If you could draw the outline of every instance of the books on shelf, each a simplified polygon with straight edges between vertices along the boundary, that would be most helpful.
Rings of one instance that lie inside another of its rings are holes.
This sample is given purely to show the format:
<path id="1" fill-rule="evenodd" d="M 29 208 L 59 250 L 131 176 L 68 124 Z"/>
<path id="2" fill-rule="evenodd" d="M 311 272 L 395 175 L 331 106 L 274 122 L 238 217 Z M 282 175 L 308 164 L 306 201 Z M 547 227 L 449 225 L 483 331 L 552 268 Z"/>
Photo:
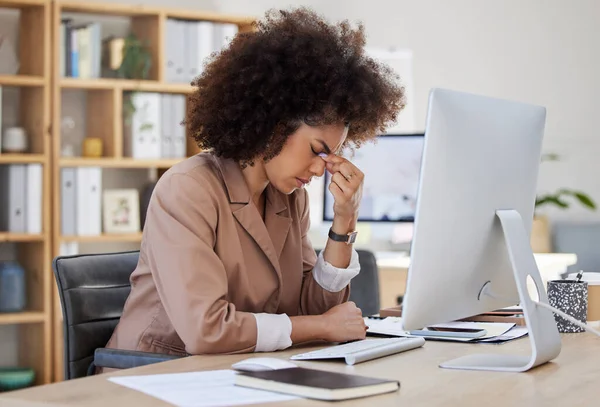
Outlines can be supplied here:
<path id="1" fill-rule="evenodd" d="M 165 81 L 171 83 L 189 83 L 202 72 L 204 62 L 212 53 L 220 50 L 229 43 L 238 31 L 238 25 L 231 23 L 204 21 L 191 21 L 179 19 L 167 18 L 164 40 L 165 50 L 164 66 L 165 70 Z M 63 18 L 61 22 L 60 30 L 59 67 L 61 77 L 88 78 L 98 78 L 102 76 L 102 66 L 103 48 L 102 29 L 100 23 L 92 22 L 76 25 L 71 18 Z"/>
<path id="2" fill-rule="evenodd" d="M 136 92 L 128 95 L 133 111 L 130 118 L 125 122 L 124 135 L 124 154 L 128 157 L 139 159 L 177 159 L 186 157 L 186 128 L 181 124 L 185 116 L 185 95 L 147 92 Z"/>
<path id="3" fill-rule="evenodd" d="M 164 69 L 166 81 L 172 83 L 181 83 L 190 82 L 203 71 L 204 61 L 214 52 L 218 52 L 231 41 L 238 31 L 237 24 L 206 21 L 190 21 L 170 18 L 166 20 Z"/>
<path id="4" fill-rule="evenodd" d="M 94 22 L 78 25 L 74 25 L 72 19 L 64 19 L 61 21 L 60 34 L 60 73 L 62 77 L 91 78 L 99 78 L 101 73 L 102 36 L 100 23 Z"/>
<path id="5" fill-rule="evenodd" d="M 42 234 L 42 211 L 43 179 L 42 164 L 36 163 L 30 164 L 18 164 L 0 165 L 0 230 L 16 233 Z"/>

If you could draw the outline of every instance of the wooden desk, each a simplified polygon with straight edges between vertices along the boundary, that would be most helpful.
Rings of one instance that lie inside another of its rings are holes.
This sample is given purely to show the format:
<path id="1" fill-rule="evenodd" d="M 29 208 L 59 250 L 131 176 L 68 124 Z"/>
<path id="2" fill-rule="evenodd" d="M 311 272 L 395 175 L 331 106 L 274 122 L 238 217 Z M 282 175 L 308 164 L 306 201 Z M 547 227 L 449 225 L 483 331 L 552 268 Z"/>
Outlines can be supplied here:
<path id="1" fill-rule="evenodd" d="M 528 351 L 530 341 L 526 338 L 501 345 L 473 345 L 454 343 L 428 342 L 422 348 L 348 367 L 340 362 L 297 362 L 301 365 L 322 369 L 400 380 L 402 389 L 395 393 L 336 403 L 335 406 L 362 406 L 366 405 L 387 406 L 483 406 L 487 407 L 528 406 L 595 406 L 598 402 L 597 388 L 600 378 L 600 339 L 587 333 L 563 335 L 563 349 L 558 358 L 553 361 L 526 373 L 508 373 L 465 371 L 441 369 L 437 364 L 452 358 L 472 353 L 486 352 L 502 354 Z M 47 385 L 0 395 L 0 406 L 26 406 L 29 400 L 33 406 L 145 406 L 149 407 L 166 406 L 164 402 L 105 380 L 110 375 L 130 375 L 210 370 L 229 368 L 235 362 L 254 355 L 228 355 L 224 356 L 198 356 L 102 375 Z M 324 406 L 324 402 L 303 399 L 281 404 L 287 406 Z M 283 358 L 300 351 L 294 349 L 268 355 Z"/>

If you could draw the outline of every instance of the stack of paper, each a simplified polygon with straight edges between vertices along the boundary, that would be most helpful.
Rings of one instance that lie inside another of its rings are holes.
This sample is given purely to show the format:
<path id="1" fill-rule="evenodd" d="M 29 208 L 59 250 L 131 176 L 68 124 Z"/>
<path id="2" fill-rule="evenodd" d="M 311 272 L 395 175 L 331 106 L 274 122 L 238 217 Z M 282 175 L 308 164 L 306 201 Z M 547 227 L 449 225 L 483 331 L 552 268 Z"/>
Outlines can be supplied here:
<path id="1" fill-rule="evenodd" d="M 440 327 L 468 329 L 486 329 L 486 335 L 475 339 L 470 338 L 466 338 L 439 336 L 427 336 L 426 339 L 458 342 L 479 343 L 500 343 L 519 338 L 527 334 L 527 328 L 523 326 L 517 326 L 513 323 L 493 323 L 471 322 L 451 322 L 441 324 L 431 325 L 434 327 Z M 365 322 L 368 327 L 367 333 L 381 335 L 405 337 L 414 336 L 409 332 L 402 329 L 402 317 L 394 317 L 380 318 L 366 317 Z"/>

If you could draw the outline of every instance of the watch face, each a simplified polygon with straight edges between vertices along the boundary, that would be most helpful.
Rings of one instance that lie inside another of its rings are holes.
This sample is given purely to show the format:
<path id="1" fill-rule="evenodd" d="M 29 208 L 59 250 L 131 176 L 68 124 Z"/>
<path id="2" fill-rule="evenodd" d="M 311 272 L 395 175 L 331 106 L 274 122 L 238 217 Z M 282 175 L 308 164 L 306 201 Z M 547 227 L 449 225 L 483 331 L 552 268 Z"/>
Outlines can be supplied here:
<path id="1" fill-rule="evenodd" d="M 355 243 L 357 235 L 357 231 L 350 233 L 348 237 L 348 244 L 352 244 Z"/>

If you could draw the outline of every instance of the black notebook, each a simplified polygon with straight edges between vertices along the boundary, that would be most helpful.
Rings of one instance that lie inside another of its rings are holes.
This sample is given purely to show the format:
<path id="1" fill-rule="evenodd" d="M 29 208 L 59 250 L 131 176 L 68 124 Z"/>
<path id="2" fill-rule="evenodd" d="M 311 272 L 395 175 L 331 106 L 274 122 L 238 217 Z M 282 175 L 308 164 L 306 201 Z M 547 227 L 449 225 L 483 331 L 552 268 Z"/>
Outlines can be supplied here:
<path id="1" fill-rule="evenodd" d="M 235 385 L 257 389 L 264 390 L 322 400 L 343 400 L 374 395 L 396 391 L 401 387 L 398 381 L 373 378 L 298 367 L 292 368 L 254 372 L 239 372 L 235 378 Z"/>

